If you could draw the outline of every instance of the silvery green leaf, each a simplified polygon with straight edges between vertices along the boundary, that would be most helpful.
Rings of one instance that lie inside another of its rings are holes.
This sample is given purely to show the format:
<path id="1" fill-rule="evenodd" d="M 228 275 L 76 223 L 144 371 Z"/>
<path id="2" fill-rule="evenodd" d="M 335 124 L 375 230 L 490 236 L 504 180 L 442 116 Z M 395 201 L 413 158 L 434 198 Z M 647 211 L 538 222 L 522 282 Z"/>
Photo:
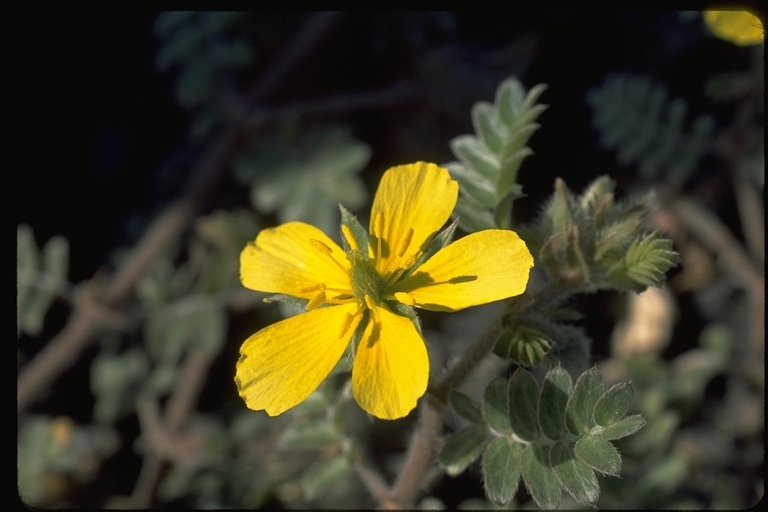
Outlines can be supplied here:
<path id="1" fill-rule="evenodd" d="M 494 183 L 498 180 L 500 161 L 483 142 L 473 135 L 464 135 L 455 138 L 451 141 L 450 146 L 454 154 L 461 160 L 464 165 L 473 169 L 478 173 Z"/>
<path id="2" fill-rule="evenodd" d="M 568 401 L 566 408 L 566 425 L 571 433 L 578 436 L 586 434 L 594 424 L 593 412 L 595 405 L 600 397 L 603 393 L 604 389 L 602 378 L 595 367 L 581 374 L 575 385 L 573 392 Z"/>
<path id="3" fill-rule="evenodd" d="M 607 441 L 619 439 L 632 435 L 641 429 L 646 423 L 646 421 L 642 415 L 638 414 L 636 415 L 632 415 L 604 428 L 601 435 Z"/>
<path id="4" fill-rule="evenodd" d="M 553 440 L 559 440 L 565 433 L 565 411 L 567 402 L 572 390 L 572 383 L 569 375 L 561 366 L 557 366 L 548 372 L 543 383 L 539 406 L 539 424 L 543 433 L 549 438 Z"/>
<path id="5" fill-rule="evenodd" d="M 510 423 L 509 406 L 509 390 L 508 383 L 504 380 L 500 378 L 496 378 L 490 382 L 486 388 L 482 405 L 482 415 L 489 427 L 499 434 L 504 435 L 512 434 L 512 428 Z"/>
<path id="6" fill-rule="evenodd" d="M 600 487 L 593 470 L 586 464 L 574 456 L 572 446 L 563 442 L 557 442 L 552 447 L 550 453 L 550 464 L 555 474 L 562 485 L 577 502 L 586 505 L 593 505 L 599 497 Z"/>
<path id="7" fill-rule="evenodd" d="M 539 392 L 537 384 L 531 373 L 519 367 L 513 375 L 509 382 L 509 401 L 510 421 L 512 428 L 517 436 L 527 441 L 533 441 L 538 433 L 538 414 Z"/>
<path id="8" fill-rule="evenodd" d="M 465 231 L 470 233 L 487 229 L 492 229 L 497 227 L 492 213 L 485 208 L 478 204 L 470 201 L 465 196 L 459 196 L 453 215 L 458 221 L 460 227 Z"/>
<path id="9" fill-rule="evenodd" d="M 550 450 L 549 446 L 530 443 L 523 451 L 521 459 L 522 465 L 522 477 L 528 490 L 536 504 L 543 509 L 554 509 L 559 505 L 561 497 L 561 485 L 550 465 Z"/>
<path id="10" fill-rule="evenodd" d="M 483 480 L 486 496 L 495 503 L 501 505 L 508 503 L 515 497 L 519 483 L 522 463 L 521 462 L 522 450 L 519 444 L 508 437 L 498 437 L 490 442 L 485 451 L 482 458 L 482 468 Z"/>
<path id="11" fill-rule="evenodd" d="M 582 461 L 594 469 L 604 474 L 615 476 L 619 476 L 622 462 L 621 456 L 614 446 L 609 442 L 603 438 L 598 436 L 586 435 L 577 441 L 574 447 L 574 454 Z"/>
<path id="12" fill-rule="evenodd" d="M 319 449 L 329 445 L 338 441 L 338 434 L 332 425 L 325 421 L 319 420 L 312 421 L 306 420 L 301 422 L 297 422 L 289 425 L 280 437 L 278 441 L 278 446 L 282 448 L 307 449 Z"/>
<path id="13" fill-rule="evenodd" d="M 594 409 L 594 419 L 597 424 L 603 426 L 612 425 L 622 418 L 628 409 L 632 401 L 634 394 L 632 387 L 629 383 L 623 382 L 613 386 L 603 394 L 598 401 Z"/>
<path id="14" fill-rule="evenodd" d="M 509 130 L 501 121 L 493 105 L 486 102 L 476 102 L 472 109 L 471 115 L 475 131 L 490 150 L 497 154 L 501 152 L 501 150 L 509 135 Z"/>

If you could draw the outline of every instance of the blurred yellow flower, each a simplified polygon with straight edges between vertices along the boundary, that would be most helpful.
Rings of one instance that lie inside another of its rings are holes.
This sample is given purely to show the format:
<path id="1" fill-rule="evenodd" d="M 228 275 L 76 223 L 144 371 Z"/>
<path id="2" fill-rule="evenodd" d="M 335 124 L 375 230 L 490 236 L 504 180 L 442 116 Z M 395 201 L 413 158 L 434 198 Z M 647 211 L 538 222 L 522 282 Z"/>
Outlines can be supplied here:
<path id="1" fill-rule="evenodd" d="M 737 11 L 705 10 L 703 16 L 706 24 L 711 32 L 719 38 L 740 46 L 756 45 L 764 42 L 764 28 L 761 20 L 749 12 L 745 11 Z"/>
<path id="2" fill-rule="evenodd" d="M 429 375 L 429 362 L 426 346 L 410 310 L 411 306 L 438 311 L 455 311 L 521 294 L 525 290 L 533 260 L 524 242 L 510 230 L 488 230 L 472 234 L 444 247 L 425 261 L 419 258 L 451 214 L 458 197 L 458 185 L 444 168 L 422 162 L 389 169 L 383 176 L 372 207 L 368 247 L 364 247 L 348 225 L 341 225 L 347 253 L 319 229 L 299 221 L 264 230 L 241 252 L 241 282 L 250 289 L 293 296 L 307 301 L 306 312 L 279 322 L 254 334 L 242 345 L 235 378 L 240 394 L 249 408 L 277 415 L 305 400 L 332 371 L 356 333 L 352 371 L 352 392 L 362 409 L 381 419 L 395 419 L 407 415 L 426 391 Z"/>

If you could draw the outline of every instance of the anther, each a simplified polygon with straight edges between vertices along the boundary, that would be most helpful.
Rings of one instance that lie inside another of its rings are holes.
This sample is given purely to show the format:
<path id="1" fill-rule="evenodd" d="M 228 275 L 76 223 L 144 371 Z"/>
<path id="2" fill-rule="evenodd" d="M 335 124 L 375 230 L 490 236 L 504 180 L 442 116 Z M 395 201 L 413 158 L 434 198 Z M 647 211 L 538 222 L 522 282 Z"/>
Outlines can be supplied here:
<path id="1" fill-rule="evenodd" d="M 376 305 L 374 301 L 370 296 L 366 294 L 364 299 L 368 308 L 368 309 L 372 310 L 376 309 Z"/>
<path id="2" fill-rule="evenodd" d="M 308 239 L 311 246 L 323 254 L 330 256 L 332 253 L 332 249 L 322 242 L 316 239 Z"/>
<path id="3" fill-rule="evenodd" d="M 414 228 L 409 228 L 405 238 L 402 239 L 401 243 L 398 248 L 397 255 L 398 257 L 403 256 L 410 245 L 413 237 L 414 232 Z"/>
<path id="4" fill-rule="evenodd" d="M 312 298 L 306 306 L 306 310 L 310 311 L 320 306 L 326 302 L 326 296 L 324 291 L 320 291 L 320 292 Z"/>

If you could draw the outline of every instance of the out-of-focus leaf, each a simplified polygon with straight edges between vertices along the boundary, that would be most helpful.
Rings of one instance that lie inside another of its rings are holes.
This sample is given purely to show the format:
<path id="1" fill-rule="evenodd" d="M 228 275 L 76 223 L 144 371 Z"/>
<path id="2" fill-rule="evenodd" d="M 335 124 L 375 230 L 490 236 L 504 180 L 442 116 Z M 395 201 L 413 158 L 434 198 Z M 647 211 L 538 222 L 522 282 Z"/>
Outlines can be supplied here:
<path id="1" fill-rule="evenodd" d="M 445 468 L 447 475 L 454 476 L 461 474 L 481 453 L 486 440 L 486 428 L 482 425 L 473 425 L 449 437 L 442 449 L 438 458 L 439 463 Z"/>
<path id="2" fill-rule="evenodd" d="M 301 481 L 302 490 L 306 498 L 312 500 L 324 490 L 328 488 L 346 476 L 351 471 L 351 466 L 345 457 L 340 455 L 319 461 L 311 466 L 303 475 Z"/>
<path id="3" fill-rule="evenodd" d="M 278 440 L 278 446 L 285 448 L 306 449 L 317 449 L 322 448 L 338 441 L 338 434 L 336 430 L 332 425 L 325 421 L 305 421 L 307 420 L 290 424 Z"/>

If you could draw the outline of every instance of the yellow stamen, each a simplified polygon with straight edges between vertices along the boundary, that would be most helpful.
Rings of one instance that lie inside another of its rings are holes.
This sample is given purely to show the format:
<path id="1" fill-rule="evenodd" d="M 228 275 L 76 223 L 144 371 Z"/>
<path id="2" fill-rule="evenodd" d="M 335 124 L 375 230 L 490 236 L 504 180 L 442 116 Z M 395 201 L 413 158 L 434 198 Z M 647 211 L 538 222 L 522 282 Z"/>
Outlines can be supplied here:
<path id="1" fill-rule="evenodd" d="M 412 240 L 414 233 L 414 228 L 409 228 L 405 238 L 402 240 L 397 252 L 397 257 L 403 256 L 408 248 Z"/>
<path id="2" fill-rule="evenodd" d="M 325 290 L 326 288 L 325 284 L 321 283 L 317 283 L 312 285 L 303 287 L 299 289 L 299 293 L 307 293 L 314 292 L 322 290 Z"/>
<path id="3" fill-rule="evenodd" d="M 356 239 L 354 237 L 350 229 L 346 225 L 342 225 L 341 228 L 343 234 L 351 250 L 359 250 Z"/>
<path id="4" fill-rule="evenodd" d="M 373 310 L 377 307 L 374 301 L 369 295 L 365 295 L 365 302 L 368 308 L 368 309 Z"/>
<path id="5" fill-rule="evenodd" d="M 344 319 L 344 323 L 342 325 L 342 329 L 339 338 L 343 338 L 347 332 L 348 332 L 354 318 L 354 316 L 348 313 Z"/>
<path id="6" fill-rule="evenodd" d="M 309 242 L 312 246 L 314 248 L 320 252 L 331 257 L 332 253 L 332 249 L 322 242 L 316 239 L 310 239 Z"/>
<path id="7" fill-rule="evenodd" d="M 311 299 L 305 308 L 309 311 L 315 309 L 320 306 L 326 302 L 326 296 L 324 291 L 321 291 Z"/>
<path id="8" fill-rule="evenodd" d="M 319 252 L 325 255 L 330 257 L 333 262 L 346 274 L 348 275 L 349 269 L 343 266 L 333 255 L 332 249 L 327 245 L 321 241 L 316 239 L 309 239 L 310 245 Z"/>

